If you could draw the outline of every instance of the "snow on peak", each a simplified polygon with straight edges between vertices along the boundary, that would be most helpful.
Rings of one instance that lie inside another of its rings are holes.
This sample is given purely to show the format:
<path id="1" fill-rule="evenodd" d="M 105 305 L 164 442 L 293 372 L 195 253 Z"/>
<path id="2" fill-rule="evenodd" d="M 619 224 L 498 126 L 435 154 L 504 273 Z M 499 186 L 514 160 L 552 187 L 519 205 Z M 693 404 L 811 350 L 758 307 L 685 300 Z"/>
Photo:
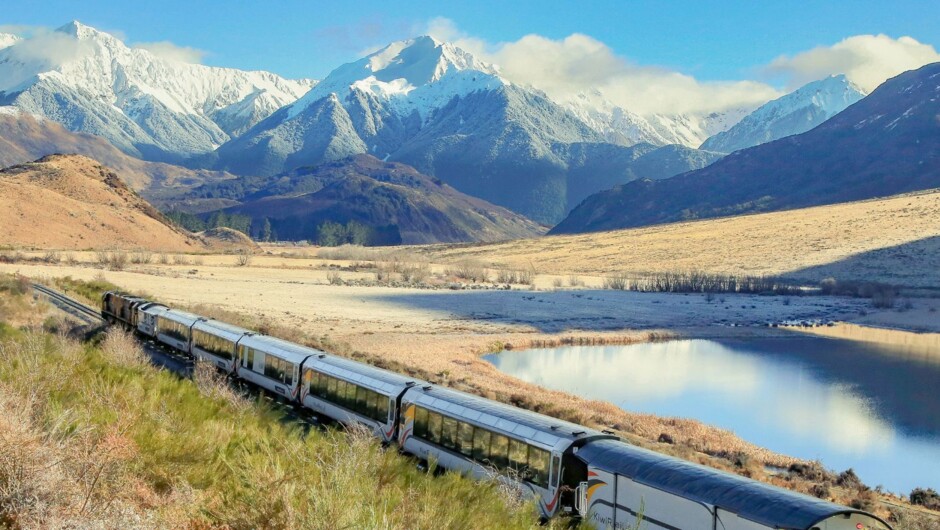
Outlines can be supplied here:
<path id="1" fill-rule="evenodd" d="M 12 34 L 4 33 L 0 33 L 0 50 L 13 45 L 22 40 L 19 36 Z"/>
<path id="2" fill-rule="evenodd" d="M 222 140 L 245 129 L 281 107 L 291 103 L 308 91 L 315 83 L 310 80 L 288 80 L 267 72 L 249 72 L 226 68 L 219 68 L 168 60 L 145 49 L 129 47 L 117 37 L 73 20 L 53 32 L 17 41 L 17 45 L 0 49 L 0 92 L 21 93 L 36 85 L 55 85 L 54 93 L 71 90 L 115 108 L 146 129 L 153 113 L 161 114 L 163 108 L 177 115 L 192 116 L 199 124 L 194 127 L 214 129 L 208 133 Z M 168 131 L 171 138 L 173 124 L 154 125 L 159 131 Z M 209 144 L 191 147 L 195 152 L 212 149 Z M 31 112 L 39 114 L 59 111 L 27 108 Z M 211 124 L 213 119 L 225 132 Z M 121 136 L 121 131 L 115 130 L 114 135 Z M 33 101 L 23 104 L 36 106 Z"/>
<path id="3" fill-rule="evenodd" d="M 368 94 L 390 103 L 406 114 L 416 111 L 424 117 L 430 109 L 442 106 L 455 96 L 461 96 L 477 90 L 490 88 L 509 83 L 499 77 L 497 67 L 478 59 L 471 54 L 449 43 L 439 41 L 431 36 L 420 36 L 415 38 L 391 43 L 382 49 L 356 61 L 338 67 L 305 96 L 291 107 L 289 117 L 294 117 L 315 102 L 331 94 L 336 94 L 341 101 L 353 90 Z"/>
<path id="4" fill-rule="evenodd" d="M 733 127 L 708 139 L 701 145 L 702 149 L 724 152 L 731 152 L 808 131 L 837 114 L 866 95 L 862 89 L 847 79 L 844 74 L 830 76 L 807 84 L 790 93 L 769 102 L 756 109 Z"/>

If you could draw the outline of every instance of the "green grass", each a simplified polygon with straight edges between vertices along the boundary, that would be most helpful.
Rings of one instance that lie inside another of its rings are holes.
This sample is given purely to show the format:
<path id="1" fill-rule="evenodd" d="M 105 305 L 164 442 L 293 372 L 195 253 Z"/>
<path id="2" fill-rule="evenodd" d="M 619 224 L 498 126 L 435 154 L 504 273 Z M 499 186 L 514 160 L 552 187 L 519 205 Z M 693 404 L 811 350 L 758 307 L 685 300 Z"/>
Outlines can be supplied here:
<path id="1" fill-rule="evenodd" d="M 334 430 L 306 432 L 265 399 L 247 400 L 209 378 L 209 383 L 183 379 L 150 366 L 129 337 L 112 336 L 99 346 L 83 345 L 49 334 L 27 332 L 2 341 L 0 372 L 0 429 L 0 458 L 0 526 L 55 526 L 63 524 L 102 522 L 104 527 L 136 520 L 144 527 L 321 528 L 530 528 L 537 522 L 534 505 L 508 501 L 496 483 L 480 483 L 450 472 L 439 476 L 417 469 L 414 460 L 383 449 L 369 435 Z"/>

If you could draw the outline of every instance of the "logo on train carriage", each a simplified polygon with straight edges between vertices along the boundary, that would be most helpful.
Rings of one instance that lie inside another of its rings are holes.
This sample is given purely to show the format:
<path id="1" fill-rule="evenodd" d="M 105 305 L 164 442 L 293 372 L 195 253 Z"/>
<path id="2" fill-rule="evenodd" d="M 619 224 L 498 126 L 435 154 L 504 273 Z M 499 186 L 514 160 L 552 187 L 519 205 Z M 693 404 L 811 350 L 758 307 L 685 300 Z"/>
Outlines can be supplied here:
<path id="1" fill-rule="evenodd" d="M 588 475 L 588 485 L 586 493 L 586 505 L 590 506 L 590 502 L 593 495 L 599 488 L 607 485 L 607 483 L 599 479 L 597 473 L 589 470 Z"/>
<path id="2" fill-rule="evenodd" d="M 403 431 L 400 444 L 404 444 L 412 433 L 413 429 L 413 423 L 415 418 L 416 412 L 416 408 L 414 404 L 409 404 L 407 408 L 404 410 L 403 415 L 404 423 L 409 427 Z"/>

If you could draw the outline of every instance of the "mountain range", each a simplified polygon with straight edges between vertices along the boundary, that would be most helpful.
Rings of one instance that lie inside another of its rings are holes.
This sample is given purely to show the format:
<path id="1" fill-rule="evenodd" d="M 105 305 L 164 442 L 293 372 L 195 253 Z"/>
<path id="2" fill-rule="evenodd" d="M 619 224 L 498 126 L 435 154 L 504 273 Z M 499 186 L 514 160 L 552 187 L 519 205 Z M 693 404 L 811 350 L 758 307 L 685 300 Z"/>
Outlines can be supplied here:
<path id="1" fill-rule="evenodd" d="M 334 163 L 356 165 L 354 156 L 368 154 L 384 162 L 408 165 L 415 174 L 450 185 L 457 192 L 512 210 L 546 226 L 563 221 L 556 230 L 582 230 L 622 223 L 645 223 L 790 206 L 789 198 L 802 192 L 776 188 L 795 175 L 768 184 L 773 193 L 750 197 L 772 175 L 781 175 L 802 160 L 777 158 L 782 139 L 794 142 L 804 133 L 825 130 L 849 109 L 870 99 L 842 74 L 816 81 L 755 109 L 741 106 L 704 114 L 638 114 L 611 102 L 598 90 L 560 101 L 535 88 L 510 82 L 493 66 L 454 45 L 426 36 L 396 42 L 334 70 L 324 80 L 289 80 L 267 72 L 250 72 L 185 63 L 122 42 L 119 38 L 74 21 L 51 33 L 25 39 L 0 33 L 0 146 L 0 162 L 20 163 L 57 151 L 91 155 L 120 170 L 134 189 L 164 207 L 180 206 L 199 212 L 244 206 L 242 199 L 194 199 L 191 191 L 202 185 L 239 180 L 258 182 Z M 739 175 L 742 160 L 759 167 L 749 147 L 776 145 L 759 153 L 778 164 L 732 189 L 718 192 L 724 184 L 716 173 Z M 609 211 L 605 203 L 625 193 L 637 193 L 633 212 Z M 816 162 L 839 157 L 818 146 L 788 156 L 813 156 Z M 845 131 L 816 140 L 839 144 L 856 133 Z M 890 167 L 886 158 L 872 161 L 872 167 Z M 841 167 L 832 167 L 826 178 L 843 173 Z M 689 202 L 678 214 L 669 208 Z M 675 197 L 655 198 L 667 190 Z"/>
<path id="2" fill-rule="evenodd" d="M 870 94 L 810 131 L 738 151 L 702 169 L 657 181 L 646 179 L 637 180 L 591 196 L 574 209 L 566 219 L 553 228 L 552 233 L 573 233 L 606 230 L 694 219 L 785 209 L 887 196 L 912 191 L 940 187 L 940 63 L 934 63 L 889 79 Z"/>
<path id="3" fill-rule="evenodd" d="M 54 120 L 72 131 L 90 133 L 104 138 L 129 155 L 153 161 L 180 162 L 195 155 L 207 153 L 249 128 L 281 107 L 296 100 L 316 84 L 310 80 L 288 80 L 267 72 L 247 72 L 234 69 L 210 67 L 163 59 L 144 49 L 129 47 L 116 37 L 77 22 L 72 22 L 47 35 L 33 39 L 14 40 L 8 36 L 0 41 L 9 43 L 0 50 L 0 105 L 15 106 L 34 115 Z"/>

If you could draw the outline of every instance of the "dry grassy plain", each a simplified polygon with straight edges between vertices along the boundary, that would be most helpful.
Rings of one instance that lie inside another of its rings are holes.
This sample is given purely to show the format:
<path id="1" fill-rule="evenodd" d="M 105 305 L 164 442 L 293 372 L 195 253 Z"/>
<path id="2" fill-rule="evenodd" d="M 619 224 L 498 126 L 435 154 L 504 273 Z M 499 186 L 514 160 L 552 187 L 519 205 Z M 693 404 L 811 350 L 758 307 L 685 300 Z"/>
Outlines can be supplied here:
<path id="1" fill-rule="evenodd" d="M 890 198 L 787 211 L 581 235 L 557 236 L 484 245 L 457 245 L 420 247 L 413 250 L 438 263 L 470 260 L 519 268 L 530 267 L 544 275 L 635 273 L 683 270 L 700 270 L 717 273 L 764 275 L 784 274 L 802 279 L 818 280 L 830 276 L 840 279 L 850 278 L 904 285 L 940 288 L 940 192 L 935 191 Z"/>

